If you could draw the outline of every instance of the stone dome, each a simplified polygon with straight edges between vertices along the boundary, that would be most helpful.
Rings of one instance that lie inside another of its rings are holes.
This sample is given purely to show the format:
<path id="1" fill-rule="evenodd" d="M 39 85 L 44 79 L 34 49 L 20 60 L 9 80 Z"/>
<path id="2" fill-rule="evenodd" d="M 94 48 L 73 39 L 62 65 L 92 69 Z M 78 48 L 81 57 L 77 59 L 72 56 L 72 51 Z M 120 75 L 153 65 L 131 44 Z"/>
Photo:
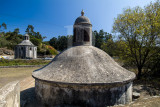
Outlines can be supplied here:
<path id="1" fill-rule="evenodd" d="M 131 81 L 135 78 L 135 74 L 125 69 L 116 63 L 108 54 L 101 50 L 93 46 L 77 46 L 70 48 L 56 56 L 51 63 L 40 69 L 33 72 L 32 76 L 37 79 L 47 81 L 59 83 L 64 83 L 92 84 L 106 84 L 123 83 Z"/>
<path id="2" fill-rule="evenodd" d="M 91 24 L 90 20 L 88 20 L 90 19 L 85 16 L 79 16 L 76 20 L 74 24 L 76 25 L 81 24 Z"/>
<path id="3" fill-rule="evenodd" d="M 82 9 L 81 13 L 81 17 L 80 15 L 75 21 L 74 25 L 85 24 L 90 24 L 91 26 L 91 23 L 88 17 L 84 16 L 84 11 Z"/>

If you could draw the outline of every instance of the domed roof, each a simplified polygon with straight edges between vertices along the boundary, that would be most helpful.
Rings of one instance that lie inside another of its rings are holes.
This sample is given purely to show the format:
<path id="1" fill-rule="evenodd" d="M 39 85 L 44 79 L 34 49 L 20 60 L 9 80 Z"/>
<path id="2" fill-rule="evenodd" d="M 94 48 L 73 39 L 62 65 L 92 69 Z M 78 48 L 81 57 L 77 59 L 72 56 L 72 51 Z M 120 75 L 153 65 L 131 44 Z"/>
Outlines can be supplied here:
<path id="1" fill-rule="evenodd" d="M 76 25 L 85 23 L 90 24 L 91 24 L 90 20 L 88 20 L 90 19 L 85 16 L 79 16 L 76 20 L 74 24 Z"/>
<path id="2" fill-rule="evenodd" d="M 85 16 L 84 15 L 84 11 L 82 9 L 81 16 L 79 16 L 76 20 L 74 24 L 76 25 L 81 24 L 91 24 L 90 20 L 88 20 L 90 19 Z"/>
<path id="3" fill-rule="evenodd" d="M 135 74 L 125 69 L 116 63 L 108 54 L 101 50 L 95 47 L 91 46 L 77 46 L 70 48 L 65 51 L 64 51 L 58 55 L 53 59 L 51 63 L 40 69 L 33 72 L 32 75 L 34 78 L 46 81 L 62 83 L 73 83 L 78 84 L 76 83 L 83 84 L 100 84 L 104 83 L 105 84 L 110 83 L 108 84 L 117 83 L 124 83 L 130 81 L 131 81 L 135 78 Z"/>

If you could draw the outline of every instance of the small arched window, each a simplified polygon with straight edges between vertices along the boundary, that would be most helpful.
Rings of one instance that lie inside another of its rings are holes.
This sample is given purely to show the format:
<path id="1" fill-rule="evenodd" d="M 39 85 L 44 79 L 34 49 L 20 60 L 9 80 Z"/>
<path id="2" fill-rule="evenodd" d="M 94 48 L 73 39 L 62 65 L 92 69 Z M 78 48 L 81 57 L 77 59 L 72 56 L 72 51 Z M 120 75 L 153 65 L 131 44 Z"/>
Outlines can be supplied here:
<path id="1" fill-rule="evenodd" d="M 29 49 L 32 50 L 32 48 Z"/>
<path id="2" fill-rule="evenodd" d="M 85 29 L 84 32 L 84 41 L 88 41 L 87 42 L 89 41 L 89 35 Z"/>

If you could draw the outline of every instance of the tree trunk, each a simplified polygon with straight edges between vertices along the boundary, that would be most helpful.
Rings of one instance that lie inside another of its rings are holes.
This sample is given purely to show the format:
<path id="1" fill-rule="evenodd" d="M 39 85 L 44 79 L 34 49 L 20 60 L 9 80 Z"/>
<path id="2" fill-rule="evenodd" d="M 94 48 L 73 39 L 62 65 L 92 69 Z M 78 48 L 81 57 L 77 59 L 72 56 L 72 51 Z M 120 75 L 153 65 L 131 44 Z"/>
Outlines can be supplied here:
<path id="1" fill-rule="evenodd" d="M 137 79 L 140 80 L 141 79 L 142 67 L 138 67 L 138 72 Z"/>

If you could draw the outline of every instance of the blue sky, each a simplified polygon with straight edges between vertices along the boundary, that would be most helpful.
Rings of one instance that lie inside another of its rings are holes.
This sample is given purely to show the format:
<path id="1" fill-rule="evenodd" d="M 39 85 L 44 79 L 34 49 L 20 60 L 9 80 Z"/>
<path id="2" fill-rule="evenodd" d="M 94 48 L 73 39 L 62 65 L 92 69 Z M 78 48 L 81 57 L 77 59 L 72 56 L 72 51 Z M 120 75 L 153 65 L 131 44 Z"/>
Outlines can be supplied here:
<path id="1" fill-rule="evenodd" d="M 12 31 L 16 28 L 20 28 L 20 34 L 24 34 L 26 29 L 28 25 L 29 24 L 33 25 L 35 29 L 35 31 L 39 31 L 43 36 L 47 36 L 48 37 L 44 40 L 48 40 L 59 35 L 68 35 L 72 34 L 72 27 L 77 17 L 81 15 L 81 10 L 83 9 L 85 13 L 85 17 L 86 15 L 90 20 L 93 26 L 93 30 L 98 30 L 102 29 L 110 34 L 111 32 L 114 21 L 114 18 L 116 18 L 118 14 L 122 13 L 124 8 L 132 7 L 138 6 L 143 7 L 150 3 L 151 1 L 153 2 L 156 0 L 0 0 L 0 24 L 4 22 L 7 24 L 7 31 Z"/>

